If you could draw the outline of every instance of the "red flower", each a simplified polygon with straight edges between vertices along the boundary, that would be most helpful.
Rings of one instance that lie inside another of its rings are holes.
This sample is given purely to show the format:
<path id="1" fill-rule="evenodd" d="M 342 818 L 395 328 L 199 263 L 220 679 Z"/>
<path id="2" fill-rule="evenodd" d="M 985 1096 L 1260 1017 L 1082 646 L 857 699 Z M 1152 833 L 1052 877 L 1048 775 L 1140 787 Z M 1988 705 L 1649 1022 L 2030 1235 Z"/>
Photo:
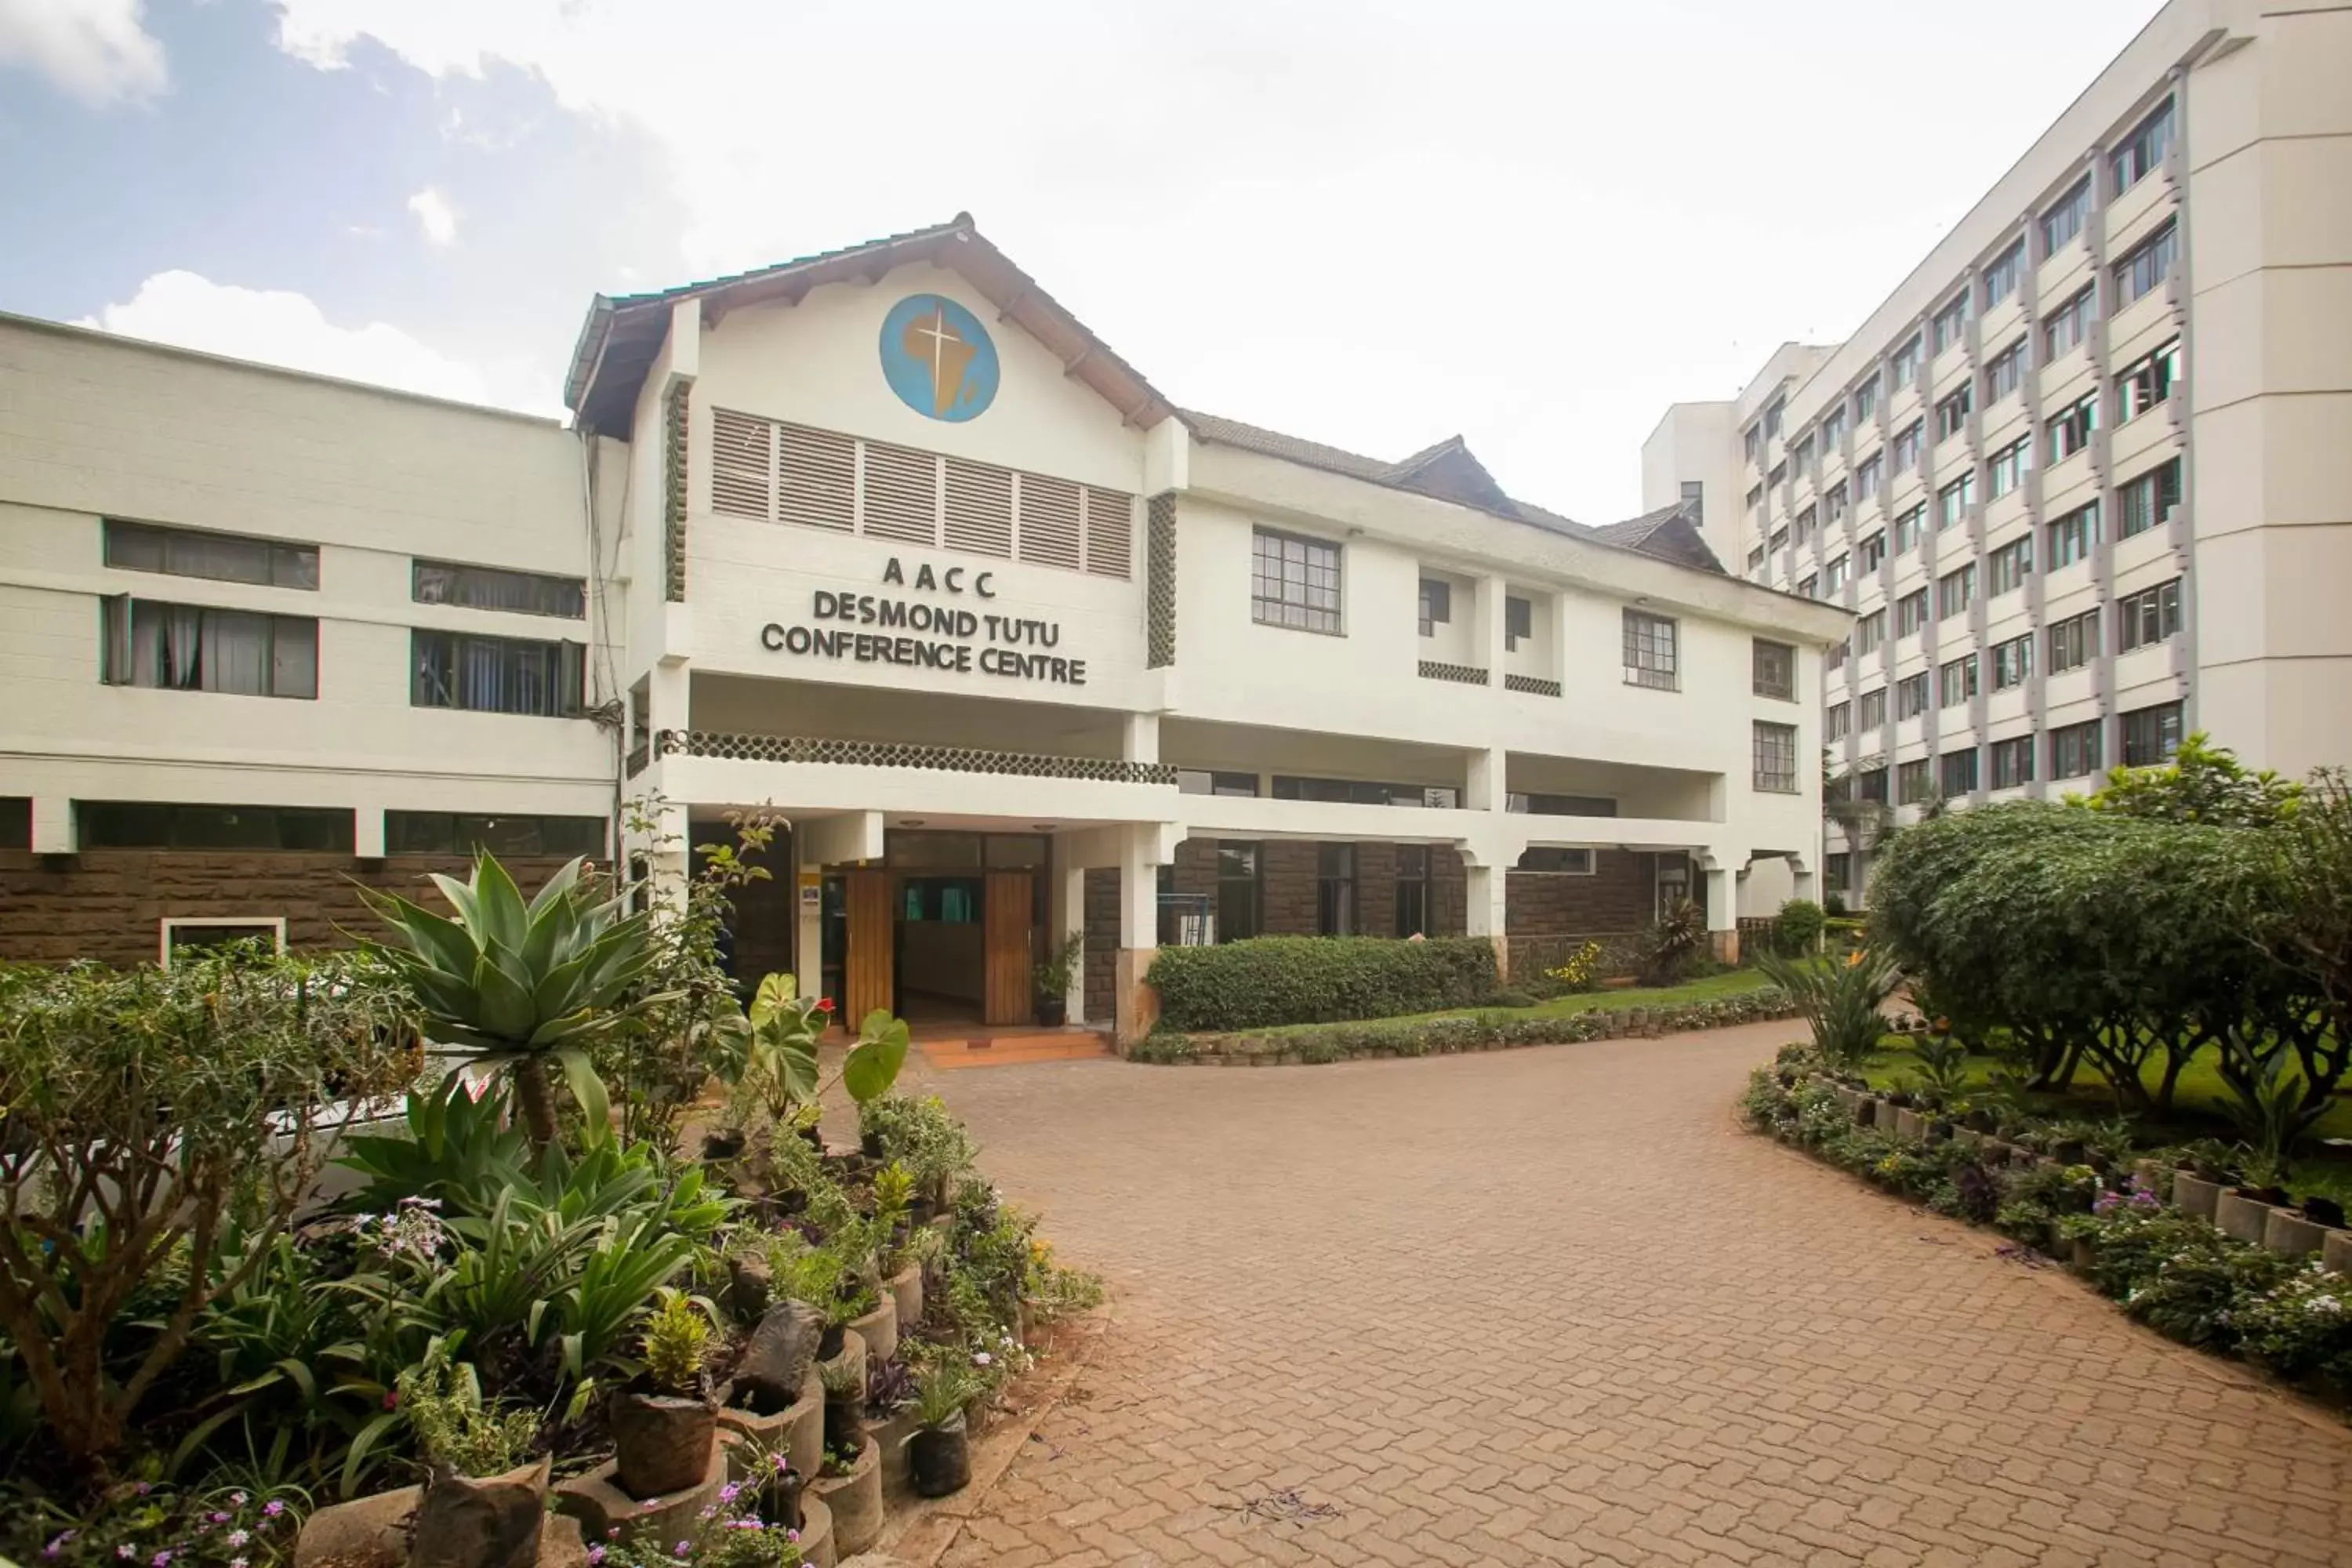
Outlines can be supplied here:
<path id="1" fill-rule="evenodd" d="M 816 1010 L 821 1013 L 831 1014 L 835 1009 L 835 1004 L 832 998 L 828 997 L 819 998 L 815 1005 Z"/>

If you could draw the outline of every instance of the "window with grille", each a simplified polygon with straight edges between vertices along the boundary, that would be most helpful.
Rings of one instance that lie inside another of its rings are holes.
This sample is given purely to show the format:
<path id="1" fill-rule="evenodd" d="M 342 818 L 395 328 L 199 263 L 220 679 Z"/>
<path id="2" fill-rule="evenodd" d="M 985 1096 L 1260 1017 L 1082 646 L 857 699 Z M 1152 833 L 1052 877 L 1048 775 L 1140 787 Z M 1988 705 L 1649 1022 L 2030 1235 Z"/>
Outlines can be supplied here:
<path id="1" fill-rule="evenodd" d="M 1895 603 L 1897 639 L 1916 635 L 1928 623 L 1928 600 L 1927 591 L 1924 587 L 1903 596 Z"/>
<path id="2" fill-rule="evenodd" d="M 2042 335 L 2044 346 L 2043 363 L 2049 364 L 2082 343 L 2095 315 L 2096 290 L 2095 286 L 2087 286 L 2042 320 Z"/>
<path id="3" fill-rule="evenodd" d="M 2043 259 L 2050 258 L 2074 239 L 2081 232 L 2087 219 L 2090 195 L 2089 181 L 2086 176 L 2042 215 L 2039 223 Z"/>
<path id="4" fill-rule="evenodd" d="M 319 587 L 319 547 L 311 544 L 106 519 L 103 525 L 104 563 L 108 567 L 311 591 Z"/>
<path id="5" fill-rule="evenodd" d="M 2028 735 L 1993 742 L 1988 749 L 1990 755 L 1990 787 L 1997 790 L 2019 787 L 2032 781 L 2034 774 L 2034 737 Z"/>
<path id="6" fill-rule="evenodd" d="M 2048 735 L 2051 762 L 2051 776 L 2057 781 L 2098 773 L 2102 768 L 2101 723 L 2095 720 L 2052 730 Z"/>
<path id="7" fill-rule="evenodd" d="M 2097 654 L 2100 647 L 2099 610 L 2092 609 L 2053 624 L 2048 629 L 2051 671 L 2054 674 L 2083 667 Z"/>
<path id="8" fill-rule="evenodd" d="M 2130 538 L 2149 531 L 2168 520 L 2180 500 L 2180 465 L 2178 457 L 2119 486 L 2116 497 L 2119 538 Z"/>
<path id="9" fill-rule="evenodd" d="M 1974 793 L 1979 786 L 1979 753 L 1976 748 L 1970 747 L 1944 753 L 1940 759 L 1939 780 L 1941 793 L 1947 799 L 1965 796 Z"/>
<path id="10" fill-rule="evenodd" d="M 1867 731 L 1882 728 L 1886 721 L 1887 703 L 1887 690 L 1883 687 L 1862 694 L 1857 700 L 1857 722 L 1860 729 Z"/>
<path id="11" fill-rule="evenodd" d="M 2050 543 L 2048 570 L 2054 571 L 2089 559 L 2100 537 L 2098 502 L 2093 501 L 2064 514 L 2048 525 Z"/>
<path id="12" fill-rule="evenodd" d="M 2055 464 L 2086 448 L 2097 428 L 2099 399 L 2095 394 L 2090 394 L 2065 407 L 2046 422 L 2050 462 Z"/>
<path id="13" fill-rule="evenodd" d="M 1896 686 L 1896 714 L 1898 721 L 1919 717 L 1928 710 L 1930 699 L 1928 674 L 1924 671 L 1899 680 Z"/>
<path id="14" fill-rule="evenodd" d="M 585 650 L 579 643 L 488 637 L 415 628 L 412 632 L 412 706 L 521 715 L 570 716 L 582 711 Z"/>
<path id="15" fill-rule="evenodd" d="M 1126 579 L 1132 574 L 1135 500 L 1129 492 L 997 467 L 722 409 L 713 411 L 711 508 L 719 515 L 813 527 Z"/>
<path id="16" fill-rule="evenodd" d="M 2168 276 L 2178 254 L 2177 226 L 2169 221 L 2111 268 L 2118 310 L 2137 300 L 2157 288 Z"/>
<path id="17" fill-rule="evenodd" d="M 2182 737 L 2183 705 L 2177 701 L 2125 713 L 2122 717 L 2123 765 L 2129 767 L 2152 766 L 2169 762 L 2177 752 Z"/>
<path id="18" fill-rule="evenodd" d="M 1990 650 L 1992 667 L 1992 684 L 1995 690 L 2010 689 L 2022 685 L 2032 676 L 2033 638 L 2030 633 L 1997 644 Z"/>
<path id="19" fill-rule="evenodd" d="M 101 600 L 101 679 L 108 684 L 177 690 L 314 700 L 318 697 L 318 621 L 313 617 L 281 616 L 112 595 Z"/>
<path id="20" fill-rule="evenodd" d="M 1939 671 L 1940 705 L 1947 709 L 1963 705 L 1971 700 L 1978 693 L 1979 669 L 1977 656 L 1972 654 L 1943 664 Z"/>
<path id="21" fill-rule="evenodd" d="M 1796 726 L 1759 721 L 1753 723 L 1752 742 L 1754 786 L 1759 791 L 1776 793 L 1796 793 L 1798 744 Z"/>
<path id="22" fill-rule="evenodd" d="M 2021 384 L 2027 362 L 2028 339 L 2021 336 L 1989 363 L 1985 371 L 1986 402 L 1990 405 L 2016 392 Z"/>
<path id="23" fill-rule="evenodd" d="M 1341 633 L 1341 563 L 1339 545 L 1261 528 L 1255 530 L 1252 593 L 1253 617 L 1257 623 L 1333 635 Z"/>
<path id="24" fill-rule="evenodd" d="M 2125 367 L 2116 377 L 2118 424 L 2127 422 L 2170 398 L 2179 381 L 2180 342 L 2176 337 Z"/>
<path id="25" fill-rule="evenodd" d="M 1795 649 L 1791 646 L 1759 638 L 1752 640 L 1753 691 L 1757 695 L 1788 700 L 1795 698 Z"/>
<path id="26" fill-rule="evenodd" d="M 1999 304 L 2015 291 L 2022 272 L 2025 245 L 2021 239 L 2015 242 L 1997 258 L 1987 266 L 1983 275 L 1986 303 L 1988 309 Z"/>
<path id="27" fill-rule="evenodd" d="M 1623 612 L 1622 630 L 1624 682 L 1657 689 L 1678 690 L 1678 627 L 1675 620 L 1626 608 Z"/>
<path id="28" fill-rule="evenodd" d="M 2022 587 L 2032 570 L 2032 537 L 2029 533 L 1989 553 L 1988 560 L 1989 596 L 1997 597 Z"/>
<path id="29" fill-rule="evenodd" d="M 412 593 L 413 602 L 581 619 L 585 617 L 584 583 L 583 579 L 520 571 L 421 560 L 412 563 Z"/>
<path id="30" fill-rule="evenodd" d="M 1988 499 L 1996 500 L 2020 487 L 2030 468 L 2033 443 L 2028 436 L 2011 443 L 1992 455 L 1987 464 Z"/>
<path id="31" fill-rule="evenodd" d="M 2119 597 L 2116 605 L 2120 652 L 2127 652 L 2169 639 L 2180 630 L 2180 580 L 2177 578 L 2138 593 Z"/>

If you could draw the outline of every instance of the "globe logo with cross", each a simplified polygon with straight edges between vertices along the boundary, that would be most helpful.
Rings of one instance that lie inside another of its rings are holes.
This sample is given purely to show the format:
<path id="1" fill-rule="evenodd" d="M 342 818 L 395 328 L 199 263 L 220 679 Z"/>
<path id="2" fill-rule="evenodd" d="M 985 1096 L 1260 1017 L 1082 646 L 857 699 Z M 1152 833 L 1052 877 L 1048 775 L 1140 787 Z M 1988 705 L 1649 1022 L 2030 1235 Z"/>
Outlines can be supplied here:
<path id="1" fill-rule="evenodd" d="M 986 410 L 997 391 L 1000 370 L 996 348 L 975 315 L 955 300 L 933 294 L 916 294 L 900 300 L 886 316 L 880 337 L 880 358 L 886 380 L 903 403 L 923 416 L 948 422 L 967 422 Z"/>

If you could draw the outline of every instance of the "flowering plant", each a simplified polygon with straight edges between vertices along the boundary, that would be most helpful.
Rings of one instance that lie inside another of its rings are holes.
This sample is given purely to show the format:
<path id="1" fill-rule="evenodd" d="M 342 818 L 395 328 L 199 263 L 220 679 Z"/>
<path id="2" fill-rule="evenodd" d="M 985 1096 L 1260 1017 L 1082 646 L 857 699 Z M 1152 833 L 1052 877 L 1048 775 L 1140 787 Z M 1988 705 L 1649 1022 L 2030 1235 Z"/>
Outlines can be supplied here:
<path id="1" fill-rule="evenodd" d="M 624 1543 L 616 1528 L 608 1532 L 607 1541 L 592 1545 L 587 1554 L 588 1568 L 801 1568 L 806 1560 L 800 1547 L 800 1531 L 762 1519 L 757 1510 L 757 1489 L 749 1481 L 729 1483 L 721 1489 L 717 1500 L 702 1509 L 691 1527 L 667 1542 L 649 1535 Z"/>
<path id="2" fill-rule="evenodd" d="M 1603 954 L 1600 943 L 1588 941 L 1560 965 L 1546 972 L 1548 978 L 1559 983 L 1568 991 L 1580 993 L 1593 990 L 1598 983 L 1598 973 Z"/>
<path id="3" fill-rule="evenodd" d="M 112 1488 L 88 1516 L 70 1521 L 50 1515 L 11 1518 L 3 1536 L 27 1568 L 250 1568 L 289 1559 L 304 1510 L 301 1494 L 291 1490 L 258 1495 L 241 1489 L 182 1494 L 161 1486 L 141 1481 Z"/>
<path id="4" fill-rule="evenodd" d="M 2352 1390 L 2352 1279 L 2326 1270 L 2317 1258 L 2312 1258 L 2273 1289 L 2236 1311 L 2233 1321 L 2243 1352 L 2289 1378 L 2317 1377 L 2342 1390 Z"/>

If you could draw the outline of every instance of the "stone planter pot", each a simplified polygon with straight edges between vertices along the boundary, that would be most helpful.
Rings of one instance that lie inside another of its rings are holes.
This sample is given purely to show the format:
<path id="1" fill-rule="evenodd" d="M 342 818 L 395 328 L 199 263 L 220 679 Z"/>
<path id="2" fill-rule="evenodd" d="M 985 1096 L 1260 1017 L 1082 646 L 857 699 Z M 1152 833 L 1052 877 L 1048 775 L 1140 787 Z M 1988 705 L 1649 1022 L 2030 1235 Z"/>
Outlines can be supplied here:
<path id="1" fill-rule="evenodd" d="M 709 1469 L 716 1438 L 717 1409 L 709 1400 L 624 1390 L 614 1395 L 607 1408 L 607 1423 L 614 1446 L 615 1479 L 624 1491 L 635 1498 L 658 1497 L 694 1486 Z"/>
<path id="2" fill-rule="evenodd" d="M 553 1489 L 553 1507 L 579 1521 L 583 1534 L 591 1542 L 603 1542 L 611 1529 L 620 1528 L 623 1539 L 673 1542 L 691 1533 L 703 1507 L 713 1505 L 729 1478 L 730 1455 L 714 1438 L 707 1469 L 697 1483 L 682 1490 L 642 1499 L 625 1490 L 617 1482 L 617 1461 L 609 1461 L 588 1474 L 559 1482 Z"/>
<path id="3" fill-rule="evenodd" d="M 1904 1109 L 1894 1104 L 1891 1100 L 1881 1100 L 1876 1101 L 1874 1107 L 1875 1125 L 1878 1131 L 1888 1132 L 1895 1132 Z"/>
<path id="4" fill-rule="evenodd" d="M 799 1543 L 806 1563 L 816 1568 L 837 1568 L 839 1557 L 835 1543 L 832 1510 L 817 1497 L 804 1495 L 802 1504 L 803 1519 Z"/>
<path id="5" fill-rule="evenodd" d="M 1862 1094 L 1857 1096 L 1852 1108 L 1855 1124 L 1863 1129 L 1875 1127 L 1877 1100 L 1874 1097 Z"/>
<path id="6" fill-rule="evenodd" d="M 1917 1141 L 1924 1139 L 1926 1123 L 1918 1113 L 1907 1108 L 1896 1108 L 1895 1115 L 1895 1131 L 1898 1137 Z"/>
<path id="7" fill-rule="evenodd" d="M 883 1490 L 886 1498 L 908 1496 L 910 1490 L 909 1455 L 904 1441 L 918 1430 L 910 1406 L 897 1411 L 887 1419 L 871 1423 L 866 1430 L 879 1450 Z"/>
<path id="8" fill-rule="evenodd" d="M 943 1427 L 915 1431 L 908 1442 L 910 1476 L 917 1495 L 927 1499 L 949 1495 L 969 1486 L 971 1476 L 969 1438 L 963 1420 L 959 1416 Z"/>
<path id="9" fill-rule="evenodd" d="M 2330 1229 L 2324 1237 L 2322 1247 L 2323 1264 L 2327 1268 L 2343 1275 L 2352 1276 L 2352 1230 Z"/>
<path id="10" fill-rule="evenodd" d="M 804 1476 L 813 1476 L 822 1460 L 824 1399 L 822 1385 L 812 1369 L 804 1381 L 800 1396 L 782 1413 L 762 1416 L 740 1408 L 722 1408 L 718 1415 L 720 1430 L 767 1451 L 783 1451 L 791 1467 Z M 744 1479 L 739 1463 L 733 1468 L 735 1479 Z M 749 1450 L 738 1447 L 739 1455 Z"/>
<path id="11" fill-rule="evenodd" d="M 861 1448 L 858 1459 L 846 1475 L 818 1478 L 810 1484 L 809 1494 L 831 1510 L 835 1552 L 853 1557 L 873 1544 L 880 1533 L 884 1519 L 878 1447 L 869 1436 Z"/>
<path id="12" fill-rule="evenodd" d="M 877 1305 L 871 1311 L 849 1323 L 849 1331 L 863 1339 L 870 1360 L 884 1361 L 895 1354 L 898 1342 L 898 1315 L 892 1296 L 887 1289 L 880 1295 Z"/>
<path id="13" fill-rule="evenodd" d="M 2329 1229 L 2295 1210 L 2283 1207 L 2273 1207 L 2269 1212 L 2263 1227 L 2263 1245 L 2270 1250 L 2290 1256 L 2305 1256 L 2320 1251 Z"/>
<path id="14" fill-rule="evenodd" d="M 2074 1238 L 2068 1247 L 2068 1261 L 2070 1268 L 2078 1275 L 2088 1276 L 2095 1258 L 2095 1245 L 2087 1237 Z"/>
<path id="15" fill-rule="evenodd" d="M 2213 1215 L 2215 1222 L 2224 1233 L 2238 1240 L 2258 1245 L 2262 1243 L 2271 1210 L 2267 1204 L 2231 1190 L 2220 1192 Z"/>
<path id="16" fill-rule="evenodd" d="M 454 1477 L 429 1489 L 412 1486 L 321 1509 L 307 1520 L 296 1542 L 294 1561 L 301 1568 L 407 1568 L 414 1540 L 416 1562 L 479 1563 L 484 1568 L 535 1568 L 545 1550 L 584 1554 L 575 1521 L 546 1519 L 550 1461 L 544 1458 L 493 1478 Z"/>
<path id="17" fill-rule="evenodd" d="M 924 1312 L 924 1294 L 921 1267 L 917 1264 L 910 1264 L 886 1282 L 886 1289 L 894 1305 L 896 1326 L 903 1331 L 919 1323 Z"/>
<path id="18" fill-rule="evenodd" d="M 1984 1144 L 1984 1136 L 1975 1130 L 1965 1126 L 1960 1126 L 1954 1129 L 1951 1135 L 1951 1140 L 1957 1147 L 1972 1152 L 1980 1152 Z"/>

